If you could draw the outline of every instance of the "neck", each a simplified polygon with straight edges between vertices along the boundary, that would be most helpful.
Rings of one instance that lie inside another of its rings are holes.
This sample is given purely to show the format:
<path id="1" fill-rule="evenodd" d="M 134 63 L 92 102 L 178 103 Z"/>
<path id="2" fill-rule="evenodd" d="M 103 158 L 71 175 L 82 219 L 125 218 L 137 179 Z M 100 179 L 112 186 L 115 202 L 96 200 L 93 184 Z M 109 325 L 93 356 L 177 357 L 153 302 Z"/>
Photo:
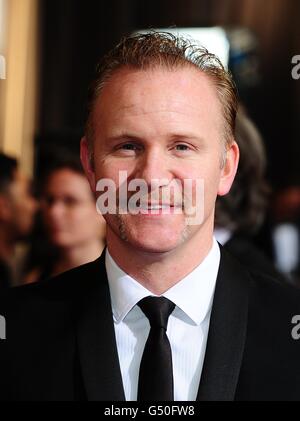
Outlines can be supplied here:
<path id="1" fill-rule="evenodd" d="M 53 275 L 57 275 L 73 268 L 92 261 L 99 257 L 105 245 L 100 241 L 96 240 L 96 241 L 70 248 L 62 248 L 57 262 L 54 267 Z"/>
<path id="2" fill-rule="evenodd" d="M 109 229 L 107 232 L 107 239 L 108 249 L 112 257 L 122 270 L 139 282 L 143 286 L 156 295 L 160 295 L 169 289 L 181 280 L 196 268 L 205 258 L 208 254 L 213 244 L 213 224 L 208 222 L 207 226 L 202 226 L 202 230 L 192 236 L 185 242 L 173 250 L 167 252 L 159 253 L 148 252 L 134 248 L 127 242 L 121 240 Z"/>

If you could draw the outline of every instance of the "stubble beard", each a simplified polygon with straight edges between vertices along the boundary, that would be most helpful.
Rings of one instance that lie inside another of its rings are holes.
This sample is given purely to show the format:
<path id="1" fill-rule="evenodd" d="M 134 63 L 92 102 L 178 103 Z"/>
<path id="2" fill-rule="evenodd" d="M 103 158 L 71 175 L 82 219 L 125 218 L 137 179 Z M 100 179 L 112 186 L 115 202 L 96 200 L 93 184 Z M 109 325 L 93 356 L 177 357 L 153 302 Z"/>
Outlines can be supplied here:
<path id="1" fill-rule="evenodd" d="M 129 242 L 129 239 L 127 234 L 126 225 L 121 215 L 117 212 L 116 216 L 119 235 L 122 241 Z M 185 217 L 185 223 L 184 227 L 181 232 L 180 237 L 179 245 L 183 244 L 191 235 L 191 227 L 187 222 Z"/>

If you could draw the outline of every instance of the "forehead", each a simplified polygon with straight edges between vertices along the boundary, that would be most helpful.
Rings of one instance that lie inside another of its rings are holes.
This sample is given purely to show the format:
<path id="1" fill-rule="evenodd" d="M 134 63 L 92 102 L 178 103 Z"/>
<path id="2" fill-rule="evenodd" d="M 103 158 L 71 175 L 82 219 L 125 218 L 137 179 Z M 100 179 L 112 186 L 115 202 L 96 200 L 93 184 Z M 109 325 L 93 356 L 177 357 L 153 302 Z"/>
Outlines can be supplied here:
<path id="1" fill-rule="evenodd" d="M 65 185 L 75 185 L 79 183 L 83 183 L 87 180 L 86 179 L 84 175 L 77 172 L 72 169 L 65 167 L 67 168 L 63 168 L 55 169 L 54 171 L 50 173 L 46 180 L 46 184 L 53 184 L 58 183 L 60 188 L 61 186 L 60 184 L 63 179 Z"/>
<path id="2" fill-rule="evenodd" d="M 93 123 L 96 130 L 100 120 L 102 126 L 105 122 L 118 118 L 123 115 L 135 115 L 147 114 L 157 112 L 168 112 L 191 115 L 198 115 L 207 118 L 207 116 L 212 115 L 216 118 L 221 117 L 221 110 L 215 87 L 209 77 L 199 70 L 190 66 L 185 66 L 180 68 L 172 70 L 161 68 L 142 70 L 129 69 L 125 68 L 119 70 L 107 81 L 95 103 L 93 115 Z"/>
<path id="3" fill-rule="evenodd" d="M 62 168 L 51 173 L 46 181 L 46 191 L 54 194 L 57 193 L 59 194 L 63 193 L 82 194 L 82 192 L 90 192 L 89 184 L 84 174 L 80 174 L 70 169 L 66 168 Z"/>

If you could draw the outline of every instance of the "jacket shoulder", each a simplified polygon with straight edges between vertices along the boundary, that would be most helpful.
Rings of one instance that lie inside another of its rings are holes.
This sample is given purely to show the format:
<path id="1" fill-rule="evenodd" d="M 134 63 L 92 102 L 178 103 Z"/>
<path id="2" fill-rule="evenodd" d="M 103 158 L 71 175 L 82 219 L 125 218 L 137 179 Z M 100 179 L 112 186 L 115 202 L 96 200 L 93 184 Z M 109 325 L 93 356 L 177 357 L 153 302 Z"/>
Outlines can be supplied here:
<path id="1" fill-rule="evenodd" d="M 100 281 L 101 275 L 105 270 L 105 265 L 104 267 L 100 257 L 94 261 L 72 269 L 54 277 L 40 282 L 12 288 L 6 290 L 1 293 L 0 300 L 0 315 L 7 311 L 13 310 L 17 305 L 19 309 L 28 306 L 30 311 L 30 309 L 34 303 L 41 305 L 41 311 L 43 303 L 64 302 L 64 303 L 71 302 L 81 296 L 92 287 L 96 281 Z"/>
<path id="2" fill-rule="evenodd" d="M 252 270 L 253 271 L 249 271 L 250 287 L 250 298 L 254 299 L 258 304 L 264 301 L 265 307 L 272 308 L 276 307 L 278 311 L 285 308 L 289 309 L 296 308 L 300 314 L 300 288 L 290 284 L 282 278 L 283 279 L 278 278 Z"/>

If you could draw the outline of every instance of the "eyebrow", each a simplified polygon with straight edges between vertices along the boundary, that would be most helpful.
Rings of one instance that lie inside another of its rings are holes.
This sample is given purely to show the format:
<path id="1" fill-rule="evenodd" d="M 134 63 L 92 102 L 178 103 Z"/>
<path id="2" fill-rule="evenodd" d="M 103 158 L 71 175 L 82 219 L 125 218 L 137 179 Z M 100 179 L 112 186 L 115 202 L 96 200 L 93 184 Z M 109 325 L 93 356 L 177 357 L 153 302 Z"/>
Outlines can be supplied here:
<path id="1" fill-rule="evenodd" d="M 119 141 L 134 141 L 138 142 L 146 140 L 145 139 L 139 136 L 129 133 L 125 132 L 118 135 L 106 137 L 106 141 L 110 143 L 116 143 Z M 185 133 L 173 133 L 168 136 L 170 141 L 195 141 L 199 142 L 200 140 L 201 144 L 204 140 L 205 139 L 201 136 L 197 136 L 193 134 L 189 133 L 183 134 Z"/>
<path id="2" fill-rule="evenodd" d="M 142 139 L 142 138 L 136 135 L 134 135 L 129 133 L 125 133 L 125 132 L 118 135 L 112 136 L 107 137 L 106 140 L 107 141 L 110 143 L 116 143 L 119 141 L 124 141 L 128 140 L 141 141 Z"/>

